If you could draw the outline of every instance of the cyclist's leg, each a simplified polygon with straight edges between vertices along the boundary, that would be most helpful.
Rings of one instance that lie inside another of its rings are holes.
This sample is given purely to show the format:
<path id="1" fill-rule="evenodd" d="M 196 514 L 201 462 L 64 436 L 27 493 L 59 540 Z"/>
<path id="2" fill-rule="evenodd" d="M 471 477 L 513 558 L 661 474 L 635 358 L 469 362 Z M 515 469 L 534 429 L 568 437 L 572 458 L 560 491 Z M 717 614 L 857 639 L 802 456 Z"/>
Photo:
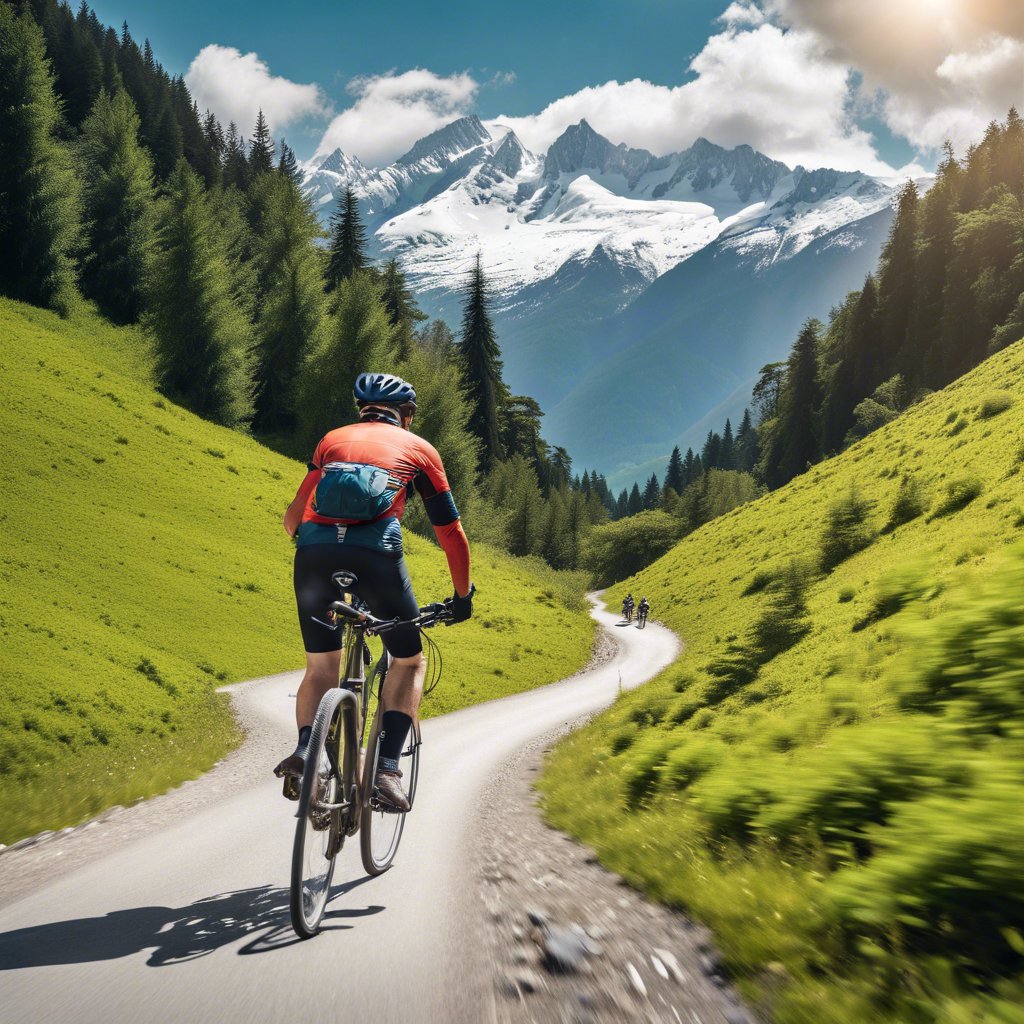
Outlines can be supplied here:
<path id="1" fill-rule="evenodd" d="M 296 550 L 294 566 L 294 585 L 299 622 L 306 654 L 306 671 L 297 693 L 296 718 L 299 729 L 311 725 L 321 698 L 326 691 L 338 683 L 341 657 L 342 635 L 340 630 L 334 631 L 314 620 L 324 620 L 330 604 L 339 597 L 331 578 L 333 572 L 346 567 L 339 557 L 341 545 L 319 544 L 300 547 Z"/>
<path id="2" fill-rule="evenodd" d="M 311 726 L 321 699 L 326 692 L 338 684 L 340 674 L 341 650 L 336 651 L 318 652 L 306 651 L 306 669 L 296 694 L 296 723 L 300 730 L 305 726 Z"/>

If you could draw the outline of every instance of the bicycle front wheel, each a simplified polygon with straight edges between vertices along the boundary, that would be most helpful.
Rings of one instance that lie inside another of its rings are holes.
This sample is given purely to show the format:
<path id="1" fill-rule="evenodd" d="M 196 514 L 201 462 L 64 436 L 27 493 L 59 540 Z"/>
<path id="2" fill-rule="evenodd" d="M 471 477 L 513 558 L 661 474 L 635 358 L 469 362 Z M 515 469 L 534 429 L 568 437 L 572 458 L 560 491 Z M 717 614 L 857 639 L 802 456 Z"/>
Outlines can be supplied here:
<path id="1" fill-rule="evenodd" d="M 290 900 L 291 922 L 299 937 L 308 938 L 318 933 L 329 897 L 336 856 L 342 846 L 355 795 L 355 772 L 354 729 L 349 721 L 354 714 L 354 695 L 345 690 L 333 689 L 322 698 L 313 725 L 308 747 L 300 794 L 292 861 Z"/>
<path id="2" fill-rule="evenodd" d="M 379 875 L 390 868 L 398 849 L 404 827 L 406 813 L 393 810 L 380 803 L 375 794 L 375 782 L 379 757 L 382 715 L 378 712 L 374 719 L 364 765 L 362 813 L 360 836 L 363 867 L 371 875 Z M 420 740 L 418 722 L 413 722 L 400 758 L 400 766 L 405 784 L 410 807 L 414 801 L 418 777 Z"/>

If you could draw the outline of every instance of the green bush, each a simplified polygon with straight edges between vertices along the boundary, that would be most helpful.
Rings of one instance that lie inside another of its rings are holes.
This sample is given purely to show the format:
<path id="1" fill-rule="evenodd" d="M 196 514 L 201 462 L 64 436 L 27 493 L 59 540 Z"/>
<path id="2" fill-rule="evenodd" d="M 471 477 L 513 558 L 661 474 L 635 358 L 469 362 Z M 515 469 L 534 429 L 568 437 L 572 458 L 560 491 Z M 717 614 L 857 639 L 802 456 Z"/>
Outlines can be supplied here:
<path id="1" fill-rule="evenodd" d="M 986 419 L 997 415 L 1008 410 L 1013 404 L 1015 396 L 1005 391 L 998 391 L 987 394 L 982 400 L 979 407 L 979 418 Z"/>
<path id="2" fill-rule="evenodd" d="M 759 830 L 784 841 L 823 842 L 834 858 L 862 860 L 871 853 L 868 826 L 886 823 L 894 802 L 916 796 L 922 788 L 937 785 L 956 776 L 932 722 L 926 719 L 903 722 L 870 722 L 840 730 L 828 743 L 811 748 L 800 761 L 781 769 L 776 781 L 775 798 L 759 812 L 753 822 Z"/>
<path id="3" fill-rule="evenodd" d="M 916 519 L 924 513 L 927 504 L 923 489 L 916 477 L 907 474 L 902 479 L 891 509 L 884 532 L 889 532 L 899 526 Z"/>
<path id="4" fill-rule="evenodd" d="M 880 948 L 933 957 L 942 954 L 958 969 L 976 978 L 1003 977 L 1024 968 L 1024 946 L 1019 929 L 1024 919 L 1024 876 L 1020 859 L 1024 844 L 1024 803 L 1020 798 L 1022 780 L 1019 773 L 995 765 L 987 766 L 977 786 L 893 805 L 889 824 L 871 834 L 877 853 L 866 865 L 841 869 L 829 883 L 829 892 L 846 929 Z"/>
<path id="5" fill-rule="evenodd" d="M 717 738 L 703 735 L 699 735 L 686 738 L 668 752 L 660 771 L 663 781 L 672 788 L 683 790 L 722 762 L 727 747 Z"/>
<path id="6" fill-rule="evenodd" d="M 763 612 L 757 619 L 745 639 L 727 644 L 723 654 L 706 665 L 705 670 L 719 682 L 718 700 L 737 688 L 753 681 L 761 667 L 804 637 L 809 629 L 806 604 L 806 595 L 810 573 L 808 567 L 794 560 L 790 565 L 777 576 L 769 592 L 770 598 Z"/>
<path id="7" fill-rule="evenodd" d="M 978 497 L 982 493 L 983 485 L 980 479 L 972 474 L 949 481 L 946 485 L 945 495 L 931 514 L 931 519 L 951 514 L 963 508 Z"/>
<path id="8" fill-rule="evenodd" d="M 859 551 L 867 547 L 875 540 L 876 532 L 868 520 L 871 504 L 860 495 L 855 486 L 851 487 L 847 494 L 834 503 L 827 511 L 825 525 L 820 538 L 820 563 L 823 571 L 828 572 Z"/>
<path id="9" fill-rule="evenodd" d="M 670 750 L 678 744 L 678 738 L 672 734 L 655 730 L 644 734 L 631 748 L 626 756 L 623 768 L 626 795 L 629 803 L 634 808 L 640 806 L 644 800 L 655 788 L 658 781 L 661 767 L 664 763 Z"/>
<path id="10" fill-rule="evenodd" d="M 924 596 L 930 589 L 927 570 L 923 565 L 909 564 L 900 567 L 882 577 L 878 583 L 866 614 L 854 626 L 854 630 L 858 631 L 873 623 L 889 617 L 900 611 L 909 603 Z"/>
<path id="11" fill-rule="evenodd" d="M 644 512 L 596 527 L 588 534 L 581 552 L 581 565 L 589 572 L 596 586 L 607 586 L 616 581 L 624 579 L 650 564 L 670 549 L 681 536 L 682 526 L 678 520 L 661 510 Z"/>
<path id="12" fill-rule="evenodd" d="M 958 731 L 981 732 L 1024 739 L 1024 601 L 1024 547 L 1017 546 L 1008 565 L 972 587 L 958 605 L 938 618 L 924 618 L 908 629 L 907 656 L 891 674 L 891 684 L 903 709 L 943 712 Z"/>

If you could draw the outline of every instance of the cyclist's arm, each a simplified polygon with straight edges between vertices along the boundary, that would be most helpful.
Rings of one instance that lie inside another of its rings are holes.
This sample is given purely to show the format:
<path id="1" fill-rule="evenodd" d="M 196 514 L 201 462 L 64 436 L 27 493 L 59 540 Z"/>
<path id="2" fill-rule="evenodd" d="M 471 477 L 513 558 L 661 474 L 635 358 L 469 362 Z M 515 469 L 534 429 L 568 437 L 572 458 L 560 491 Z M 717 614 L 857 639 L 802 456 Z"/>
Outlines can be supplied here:
<path id="1" fill-rule="evenodd" d="M 424 461 L 419 472 L 414 479 L 414 485 L 423 500 L 425 509 L 439 543 L 445 553 L 456 594 L 463 597 L 469 594 L 471 587 L 469 544 L 439 456 L 432 447 L 423 442 Z"/>
<path id="2" fill-rule="evenodd" d="M 288 507 L 283 518 L 283 528 L 290 537 L 294 537 L 301 523 L 303 514 L 310 495 L 322 475 L 319 469 L 311 468 L 300 485 L 294 499 Z"/>

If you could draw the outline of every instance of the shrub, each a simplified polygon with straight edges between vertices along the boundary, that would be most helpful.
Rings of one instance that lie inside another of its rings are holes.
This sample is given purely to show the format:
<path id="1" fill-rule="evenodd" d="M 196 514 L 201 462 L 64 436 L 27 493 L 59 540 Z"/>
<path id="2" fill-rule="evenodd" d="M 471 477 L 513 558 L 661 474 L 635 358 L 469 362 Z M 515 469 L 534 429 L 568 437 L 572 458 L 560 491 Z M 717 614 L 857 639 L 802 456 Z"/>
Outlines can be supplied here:
<path id="1" fill-rule="evenodd" d="M 889 532 L 899 526 L 911 521 L 924 513 L 926 506 L 926 502 L 922 487 L 916 477 L 907 474 L 903 478 L 893 502 L 888 521 L 885 528 L 885 532 Z"/>
<path id="2" fill-rule="evenodd" d="M 1014 401 L 1013 395 L 1005 391 L 997 391 L 987 394 L 981 401 L 978 414 L 980 419 L 986 419 L 997 415 L 1008 410 L 1012 405 Z"/>
<path id="3" fill-rule="evenodd" d="M 654 731 L 641 736 L 629 751 L 623 769 L 627 799 L 630 805 L 635 808 L 639 806 L 655 787 L 659 777 L 659 771 L 669 752 L 679 741 L 677 736 L 659 731 Z"/>
<path id="4" fill-rule="evenodd" d="M 882 824 L 889 818 L 891 803 L 912 797 L 924 786 L 947 780 L 956 774 L 942 754 L 942 743 L 931 722 L 919 720 L 911 721 L 871 722 L 838 730 L 830 742 L 809 749 L 796 763 L 787 766 L 777 776 L 776 796 L 756 817 L 756 826 L 784 841 L 823 841 L 838 857 L 848 857 L 851 843 L 856 859 L 870 853 L 867 831 L 871 824 Z"/>
<path id="5" fill-rule="evenodd" d="M 944 712 L 960 731 L 1024 738 L 1024 607 L 1019 596 L 1024 592 L 1024 547 L 1016 547 L 1008 565 L 994 572 L 988 579 L 976 583 L 959 605 L 936 619 L 923 618 L 908 630 L 907 643 L 908 655 L 890 679 L 903 709 Z"/>
<path id="6" fill-rule="evenodd" d="M 856 592 L 853 587 L 843 587 L 838 594 L 838 603 L 847 603 L 853 600 Z"/>
<path id="7" fill-rule="evenodd" d="M 754 679 L 761 666 L 798 642 L 809 630 L 806 603 L 806 593 L 810 572 L 806 566 L 794 561 L 778 577 L 770 592 L 770 600 L 745 639 L 727 644 L 724 653 L 706 666 L 706 671 L 718 681 L 716 689 L 717 700 Z"/>
<path id="8" fill-rule="evenodd" d="M 1021 943 L 1014 926 L 1024 919 L 1024 874 L 1020 869 L 1020 850 L 1024 848 L 1024 805 L 1021 801 L 1019 778 L 995 768 L 986 773 L 980 784 L 965 791 L 938 793 L 924 799 L 895 805 L 889 825 L 872 833 L 878 852 L 868 864 L 839 870 L 828 886 L 844 927 L 876 943 L 894 942 L 905 952 L 928 955 L 945 954 L 973 976 L 999 977 L 1021 969 Z"/>
<path id="9" fill-rule="evenodd" d="M 946 484 L 946 494 L 931 514 L 932 519 L 951 514 L 963 508 L 981 494 L 983 489 L 982 481 L 977 476 L 969 475 L 950 481 Z"/>
<path id="10" fill-rule="evenodd" d="M 884 576 L 880 579 L 866 614 L 853 626 L 854 630 L 858 631 L 873 623 L 889 617 L 902 610 L 907 604 L 924 596 L 930 588 L 924 567 L 913 565 L 906 565 Z"/>
<path id="11" fill-rule="evenodd" d="M 710 736 L 688 736 L 686 740 L 669 751 L 661 770 L 661 775 L 665 783 L 677 789 L 685 789 L 695 781 L 722 762 L 726 749 L 722 741 Z"/>
<path id="12" fill-rule="evenodd" d="M 649 565 L 670 549 L 681 536 L 682 524 L 672 516 L 660 510 L 641 512 L 630 517 L 596 527 L 588 534 L 581 553 L 581 564 L 591 575 L 596 585 L 605 586 L 634 574 Z"/>
<path id="13" fill-rule="evenodd" d="M 871 504 L 859 495 L 855 487 L 851 487 L 850 491 L 827 510 L 825 526 L 820 539 L 820 563 L 823 571 L 830 571 L 857 552 L 869 546 L 875 540 L 876 532 L 868 521 Z"/>

